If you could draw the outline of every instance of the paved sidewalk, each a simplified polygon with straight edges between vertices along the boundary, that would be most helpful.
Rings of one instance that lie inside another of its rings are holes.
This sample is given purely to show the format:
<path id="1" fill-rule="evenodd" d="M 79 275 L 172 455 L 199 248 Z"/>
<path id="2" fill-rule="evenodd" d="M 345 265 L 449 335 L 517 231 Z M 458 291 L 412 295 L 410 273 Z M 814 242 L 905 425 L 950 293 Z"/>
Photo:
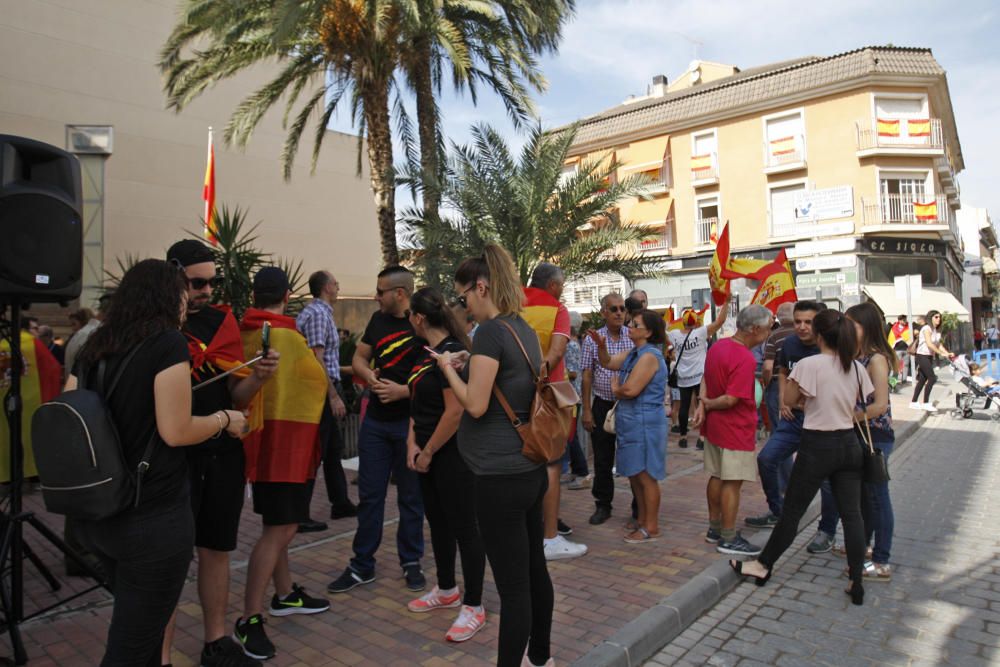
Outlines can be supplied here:
<path id="1" fill-rule="evenodd" d="M 814 556 L 804 551 L 813 531 L 804 531 L 779 562 L 772 581 L 762 588 L 744 582 L 645 664 L 649 665 L 852 665 L 984 665 L 1000 663 L 1000 547 L 993 518 L 1000 494 L 1000 429 L 981 412 L 973 420 L 953 420 L 944 410 L 939 415 L 929 417 L 909 444 L 892 461 L 892 495 L 896 519 L 892 554 L 893 580 L 888 583 L 867 583 L 864 607 L 853 607 L 844 593 L 846 560 L 829 554 Z M 939 408 L 952 398 L 941 398 Z"/>

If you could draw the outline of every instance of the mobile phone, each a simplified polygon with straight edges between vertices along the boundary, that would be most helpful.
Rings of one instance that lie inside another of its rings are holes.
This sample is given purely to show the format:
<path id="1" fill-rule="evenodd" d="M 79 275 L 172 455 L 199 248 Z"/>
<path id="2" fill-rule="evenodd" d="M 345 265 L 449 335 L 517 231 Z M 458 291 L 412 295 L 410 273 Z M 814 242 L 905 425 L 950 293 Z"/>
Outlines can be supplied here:
<path id="1" fill-rule="evenodd" d="M 263 358 L 267 358 L 270 347 L 270 332 L 271 326 L 269 322 L 264 322 L 261 333 L 261 349 Z"/>
<path id="2" fill-rule="evenodd" d="M 427 345 L 423 346 L 423 348 L 433 356 L 435 357 L 440 356 L 440 353 L 438 352 L 433 348 Z"/>

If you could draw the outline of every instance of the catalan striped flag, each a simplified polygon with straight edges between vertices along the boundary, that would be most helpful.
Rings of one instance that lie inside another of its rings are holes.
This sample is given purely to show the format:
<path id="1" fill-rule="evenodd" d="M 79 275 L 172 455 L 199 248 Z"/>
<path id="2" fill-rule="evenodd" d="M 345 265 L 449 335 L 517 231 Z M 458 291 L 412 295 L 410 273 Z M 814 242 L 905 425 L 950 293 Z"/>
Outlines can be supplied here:
<path id="1" fill-rule="evenodd" d="M 775 139 L 770 141 L 770 147 L 771 155 L 776 156 L 782 156 L 794 153 L 796 149 L 795 140 L 794 136 L 788 136 Z"/>
<path id="2" fill-rule="evenodd" d="M 209 127 L 207 162 L 202 197 L 205 202 L 204 223 L 205 227 L 204 234 L 207 241 L 214 245 L 218 245 L 216 218 L 215 198 L 216 192 L 214 152 L 212 129 Z"/>
<path id="3" fill-rule="evenodd" d="M 925 118 L 926 119 L 909 119 L 907 125 L 908 135 L 911 137 L 930 137 L 930 120 Z"/>
<path id="4" fill-rule="evenodd" d="M 878 118 L 876 122 L 877 124 L 877 132 L 878 136 L 891 138 L 900 136 L 900 123 L 899 119 L 890 119 Z"/>
<path id="5" fill-rule="evenodd" d="M 794 281 L 794 277 L 783 247 L 776 258 L 763 270 L 758 273 L 761 282 L 756 292 L 751 300 L 751 304 L 763 305 L 776 314 L 778 306 L 783 303 L 798 301 Z"/>
<path id="6" fill-rule="evenodd" d="M 929 202 L 923 203 L 915 202 L 913 203 L 914 215 L 916 220 L 924 222 L 937 220 L 938 216 L 937 205 L 936 201 L 932 200 Z"/>

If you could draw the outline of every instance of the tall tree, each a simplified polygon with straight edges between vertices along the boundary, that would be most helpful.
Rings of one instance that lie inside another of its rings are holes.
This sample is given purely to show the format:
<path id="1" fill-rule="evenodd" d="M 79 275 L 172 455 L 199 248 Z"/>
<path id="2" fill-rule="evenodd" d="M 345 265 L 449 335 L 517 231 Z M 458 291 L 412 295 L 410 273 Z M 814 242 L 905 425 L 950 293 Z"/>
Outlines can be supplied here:
<path id="1" fill-rule="evenodd" d="M 516 159 L 503 137 L 489 125 L 477 125 L 472 128 L 472 144 L 464 146 L 453 145 L 444 190 L 446 206 L 457 214 L 435 221 L 417 207 L 403 211 L 403 219 L 409 226 L 419 272 L 424 281 L 449 292 L 456 265 L 467 256 L 479 254 L 487 242 L 498 242 L 511 253 L 523 284 L 540 261 L 557 263 L 569 279 L 596 273 L 616 273 L 631 280 L 654 272 L 658 259 L 642 255 L 637 244 L 649 237 L 648 231 L 620 219 L 617 203 L 629 198 L 647 198 L 648 179 L 638 175 L 615 179 L 619 164 L 611 158 L 584 162 L 573 175 L 565 175 L 563 168 L 576 131 L 574 127 L 557 133 L 544 133 L 539 125 L 533 128 L 521 153 Z"/>

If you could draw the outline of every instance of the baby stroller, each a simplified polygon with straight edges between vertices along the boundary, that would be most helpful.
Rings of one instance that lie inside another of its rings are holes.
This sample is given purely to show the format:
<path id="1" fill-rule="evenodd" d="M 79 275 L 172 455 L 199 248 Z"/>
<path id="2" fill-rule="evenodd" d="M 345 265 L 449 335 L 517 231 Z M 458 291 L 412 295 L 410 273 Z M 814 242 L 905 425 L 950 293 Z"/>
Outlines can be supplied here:
<path id="1" fill-rule="evenodd" d="M 976 382 L 972 375 L 965 355 L 960 355 L 950 362 L 954 376 L 968 391 L 955 393 L 956 407 L 949 412 L 954 419 L 972 418 L 976 409 L 988 411 L 991 419 L 995 422 L 1000 422 L 1000 385 L 993 387 L 982 386 Z"/>

